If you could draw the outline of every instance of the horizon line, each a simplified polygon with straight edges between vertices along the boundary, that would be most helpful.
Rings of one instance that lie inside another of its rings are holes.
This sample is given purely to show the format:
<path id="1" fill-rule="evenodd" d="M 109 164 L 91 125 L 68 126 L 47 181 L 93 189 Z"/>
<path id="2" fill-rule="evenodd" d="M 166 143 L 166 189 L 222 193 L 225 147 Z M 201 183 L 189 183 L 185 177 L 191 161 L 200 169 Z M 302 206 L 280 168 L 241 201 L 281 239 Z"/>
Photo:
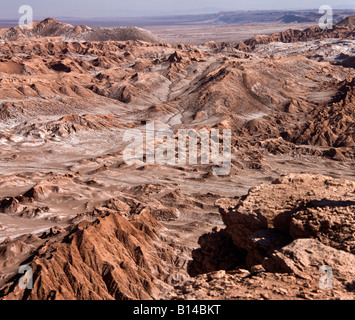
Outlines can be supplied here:
<path id="1" fill-rule="evenodd" d="M 138 16 L 87 16 L 83 17 L 77 16 L 39 16 L 35 17 L 36 20 L 40 19 L 38 22 L 42 21 L 48 18 L 57 19 L 55 20 L 62 19 L 94 19 L 92 20 L 99 19 L 148 19 L 169 17 L 188 16 L 216 15 L 221 13 L 234 12 L 271 12 L 269 11 L 278 12 L 301 11 L 318 11 L 319 8 L 308 8 L 304 9 L 260 9 L 238 10 L 222 10 L 214 12 L 208 13 L 190 13 L 182 14 L 184 13 L 170 14 L 151 14 L 142 16 L 136 15 Z M 18 16 L 9 18 L 1 18 L 0 16 L 0 21 L 5 21 L 10 22 L 19 20 L 20 14 Z M 349 8 L 339 9 L 333 9 L 333 11 L 355 11 L 355 8 Z"/>

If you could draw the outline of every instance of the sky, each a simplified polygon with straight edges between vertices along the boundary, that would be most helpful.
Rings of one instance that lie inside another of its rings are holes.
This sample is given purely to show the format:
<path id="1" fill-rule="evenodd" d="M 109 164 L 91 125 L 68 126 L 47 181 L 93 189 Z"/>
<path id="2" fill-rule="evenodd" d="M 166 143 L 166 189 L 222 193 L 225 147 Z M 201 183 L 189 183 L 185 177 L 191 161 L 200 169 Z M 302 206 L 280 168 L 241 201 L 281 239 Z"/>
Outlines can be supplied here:
<path id="1" fill-rule="evenodd" d="M 216 12 L 224 10 L 280 10 L 295 9 L 316 9 L 325 4 L 329 5 L 336 9 L 350 8 L 355 9 L 355 0 L 299 0 L 295 1 L 281 0 L 175 0 L 0 0 L 1 7 L 0 14 L 0 19 L 16 19 L 20 17 L 18 10 L 21 5 L 29 5 L 33 8 L 34 16 L 39 18 L 52 17 L 79 17 L 83 18 L 96 17 L 132 17 L 183 14 L 208 13 Z"/>

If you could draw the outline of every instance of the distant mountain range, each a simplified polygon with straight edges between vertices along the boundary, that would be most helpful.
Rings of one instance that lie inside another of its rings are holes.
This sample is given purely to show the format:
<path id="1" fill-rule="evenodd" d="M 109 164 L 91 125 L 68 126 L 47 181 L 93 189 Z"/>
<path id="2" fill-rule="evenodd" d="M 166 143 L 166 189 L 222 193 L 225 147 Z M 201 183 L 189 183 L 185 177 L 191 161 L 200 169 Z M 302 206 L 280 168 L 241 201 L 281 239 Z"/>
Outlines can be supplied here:
<path id="1" fill-rule="evenodd" d="M 140 27 L 157 25 L 184 25 L 203 24 L 210 25 L 256 23 L 297 23 L 312 22 L 317 23 L 322 15 L 316 10 L 288 10 L 270 11 L 223 11 L 216 13 L 193 14 L 183 15 L 179 14 L 150 17 L 117 17 L 97 18 L 63 17 L 57 17 L 58 20 L 74 25 L 86 25 L 92 27 L 106 27 L 129 26 L 136 26 Z M 355 15 L 355 10 L 334 10 L 334 19 L 335 23 L 343 20 L 346 16 Z M 11 27 L 17 24 L 17 20 L 0 20 L 0 27 Z"/>
<path id="2" fill-rule="evenodd" d="M 316 10 L 301 10 L 283 11 L 223 11 L 216 13 L 177 15 L 150 17 L 124 18 L 100 18 L 94 19 L 60 18 L 61 21 L 73 24 L 84 24 L 92 27 L 99 26 L 129 26 L 133 25 L 142 27 L 156 25 L 184 25 L 203 24 L 210 25 L 254 23 L 297 23 L 312 22 L 317 23 L 322 15 Z M 355 15 L 355 10 L 334 10 L 334 22 L 336 23 L 351 15 Z"/>

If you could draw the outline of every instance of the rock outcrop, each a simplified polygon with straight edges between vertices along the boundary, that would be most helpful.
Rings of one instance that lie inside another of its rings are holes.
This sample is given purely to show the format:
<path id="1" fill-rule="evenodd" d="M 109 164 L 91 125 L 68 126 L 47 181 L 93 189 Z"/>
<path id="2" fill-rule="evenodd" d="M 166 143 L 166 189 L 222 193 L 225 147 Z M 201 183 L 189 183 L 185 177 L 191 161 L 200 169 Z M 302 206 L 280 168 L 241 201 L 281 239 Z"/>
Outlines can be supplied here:
<path id="1" fill-rule="evenodd" d="M 21 290 L 18 285 L 20 275 L 14 275 L 0 291 L 0 298 L 8 300 L 20 299 L 29 300 L 98 300 L 157 299 L 171 290 L 171 285 L 182 279 L 182 273 L 174 273 L 174 268 L 185 261 L 180 258 L 176 258 L 176 252 L 157 237 L 157 230 L 162 227 L 149 213 L 145 212 L 128 220 L 120 215 L 113 213 L 98 219 L 91 223 L 84 221 L 67 231 L 56 233 L 43 234 L 43 240 L 37 248 L 32 245 L 26 245 L 24 241 L 19 248 L 22 254 L 27 253 L 27 258 L 22 263 L 31 267 L 33 272 L 33 290 Z M 9 258 L 8 253 L 11 247 L 16 245 L 16 241 L 0 248 L 1 257 Z"/>
<path id="2" fill-rule="evenodd" d="M 354 281 L 355 267 L 355 255 L 324 245 L 318 241 L 313 239 L 299 239 L 273 253 L 272 255 L 264 264 L 265 269 L 270 272 L 288 273 L 292 273 L 302 278 L 308 279 L 312 277 L 316 278 L 316 276 L 322 266 L 331 266 L 333 279 L 337 281 L 337 283 L 333 283 L 333 286 L 340 286 L 345 284 L 345 289 Z"/>
<path id="3" fill-rule="evenodd" d="M 337 246 L 351 247 L 355 244 L 354 231 L 355 222 L 354 217 L 355 193 L 355 183 L 351 181 L 343 181 L 319 175 L 301 175 L 296 174 L 283 177 L 274 181 L 271 185 L 261 185 L 251 189 L 246 197 L 232 210 L 221 209 L 222 218 L 227 227 L 226 229 L 236 245 L 241 248 L 248 249 L 248 241 L 253 234 L 261 230 L 278 231 L 286 233 L 294 239 L 311 236 L 321 241 L 330 241 L 330 238 L 334 238 L 333 230 L 337 230 L 338 240 Z M 346 238 L 347 246 L 344 242 Z"/>
<path id="4" fill-rule="evenodd" d="M 242 198 L 235 207 L 231 207 L 226 203 L 220 205 L 220 209 L 226 228 L 218 233 L 204 235 L 199 242 L 201 248 L 193 253 L 193 259 L 190 263 L 190 274 L 194 276 L 198 273 L 214 278 L 210 271 L 227 270 L 218 277 L 222 281 L 247 268 L 250 275 L 257 274 L 264 274 L 265 284 L 273 277 L 271 274 L 289 274 L 309 281 L 309 287 L 313 286 L 320 277 L 321 268 L 330 267 L 332 271 L 333 288 L 339 291 L 339 295 L 345 297 L 351 292 L 355 275 L 354 263 L 355 227 L 355 182 L 337 179 L 320 175 L 292 174 L 275 180 L 272 184 L 266 184 L 250 189 L 249 194 Z M 236 295 L 245 284 L 247 275 L 238 281 L 238 285 L 230 285 Z M 230 263 L 229 251 L 234 253 L 234 265 Z M 225 253 L 225 265 L 222 264 L 223 256 L 218 256 L 218 252 Z M 228 237 L 233 241 L 235 248 L 231 250 L 232 245 L 228 243 Z M 218 295 L 218 289 L 212 288 L 213 293 Z M 197 281 L 192 284 L 201 283 L 201 276 Z M 284 282 L 283 286 L 290 286 Z M 211 259 L 215 264 L 211 265 Z"/>

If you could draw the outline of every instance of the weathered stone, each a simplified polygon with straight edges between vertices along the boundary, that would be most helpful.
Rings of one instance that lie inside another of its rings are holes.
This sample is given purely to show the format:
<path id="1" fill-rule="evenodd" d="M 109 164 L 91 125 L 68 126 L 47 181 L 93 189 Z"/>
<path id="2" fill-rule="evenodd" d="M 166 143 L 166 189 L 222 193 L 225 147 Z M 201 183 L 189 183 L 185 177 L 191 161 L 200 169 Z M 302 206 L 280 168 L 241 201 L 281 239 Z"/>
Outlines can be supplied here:
<path id="1" fill-rule="evenodd" d="M 315 278 L 320 278 L 319 269 L 323 266 L 330 266 L 333 271 L 334 278 L 345 284 L 351 281 L 355 278 L 355 255 L 327 246 L 316 240 L 312 239 L 300 239 L 293 242 L 287 246 L 272 254 L 270 258 L 265 260 L 263 265 L 267 272 L 293 273 L 300 277 L 308 279 Z"/>
<path id="2" fill-rule="evenodd" d="M 247 244 L 247 248 L 248 253 L 246 262 L 249 267 L 260 264 L 264 261 L 265 257 L 267 257 L 271 255 L 273 251 L 279 249 L 288 244 L 293 240 L 286 234 L 280 231 L 273 229 L 267 229 L 255 232 L 248 240 Z"/>

